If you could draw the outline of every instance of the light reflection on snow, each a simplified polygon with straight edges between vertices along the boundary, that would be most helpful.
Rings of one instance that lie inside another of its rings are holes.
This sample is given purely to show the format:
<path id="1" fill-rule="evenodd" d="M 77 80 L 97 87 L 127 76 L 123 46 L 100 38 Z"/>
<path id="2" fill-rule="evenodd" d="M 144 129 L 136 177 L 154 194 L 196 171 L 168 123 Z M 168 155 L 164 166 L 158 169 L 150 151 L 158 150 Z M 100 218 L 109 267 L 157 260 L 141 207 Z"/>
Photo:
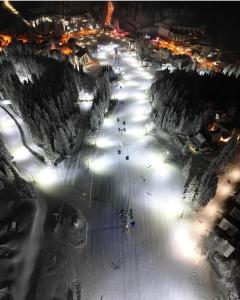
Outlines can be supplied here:
<path id="1" fill-rule="evenodd" d="M 113 126 L 114 125 L 114 121 L 112 117 L 107 117 L 109 118 L 105 118 L 103 124 L 103 128 L 109 128 Z"/>
<path id="2" fill-rule="evenodd" d="M 87 100 L 79 102 L 78 103 L 79 106 L 81 111 L 84 112 L 89 112 L 93 104 L 93 101 Z"/>
<path id="3" fill-rule="evenodd" d="M 173 252 L 177 257 L 178 258 L 182 259 L 187 260 L 191 263 L 195 264 L 200 258 L 201 256 L 197 247 L 197 240 L 195 240 L 191 233 L 191 232 L 190 228 L 191 224 L 185 222 L 181 222 L 181 223 L 177 225 L 175 229 L 172 233 L 172 250 Z"/>
<path id="4" fill-rule="evenodd" d="M 111 117 L 105 119 L 102 127 L 103 131 L 99 135 L 97 139 L 93 138 L 91 142 L 98 148 L 96 157 L 89 157 L 84 160 L 85 165 L 93 174 L 101 176 L 107 174 L 112 174 L 116 171 L 115 166 L 115 162 L 123 158 L 123 163 L 127 166 L 136 168 L 139 172 L 145 172 L 147 179 L 147 187 L 152 194 L 146 196 L 146 190 L 140 192 L 135 197 L 140 200 L 139 206 L 145 205 L 144 197 L 148 197 L 150 209 L 156 221 L 163 220 L 166 232 L 170 235 L 170 250 L 174 254 L 178 261 L 187 261 L 194 265 L 200 257 L 197 248 L 197 239 L 194 237 L 193 232 L 206 230 L 200 222 L 194 224 L 178 218 L 186 209 L 181 197 L 181 186 L 177 184 L 175 176 L 177 176 L 176 170 L 171 164 L 166 162 L 167 156 L 166 152 L 160 150 L 152 151 L 153 147 L 147 148 L 147 144 L 153 139 L 149 133 L 154 127 L 153 123 L 145 124 L 148 117 L 149 112 L 141 103 L 147 103 L 143 89 L 147 88 L 146 80 L 152 79 L 152 75 L 142 68 L 138 71 L 124 75 L 124 79 L 129 80 L 116 94 L 116 98 L 120 100 L 127 100 L 132 99 L 133 105 L 126 110 L 123 106 L 122 112 L 129 113 L 129 124 L 127 119 L 126 132 L 122 133 L 132 142 L 127 151 L 131 151 L 130 156 L 130 160 L 126 161 L 124 157 L 118 155 L 115 150 L 114 155 L 109 153 L 111 147 L 114 147 L 118 138 L 114 139 L 114 135 L 113 131 L 109 131 L 115 124 L 117 137 L 118 135 L 116 120 Z M 60 182 L 56 168 L 52 167 L 34 167 L 31 170 L 38 186 L 42 189 L 48 190 L 57 186 Z M 165 298 L 168 300 L 192 300 L 197 298 L 190 296 L 191 291 L 185 291 L 180 285 L 170 281 L 169 286 L 174 287 L 170 293 L 172 298 Z M 107 61 L 108 59 L 107 51 L 111 51 L 115 45 L 111 45 L 106 47 L 102 47 L 103 51 L 98 53 L 98 57 Z M 131 68 L 139 65 L 135 57 L 123 56 L 124 61 L 131 63 Z M 151 292 L 147 287 L 145 293 L 153 293 L 149 299 L 156 298 L 155 292 Z M 18 149 L 20 155 L 23 150 L 22 157 L 24 157 L 25 150 Z M 130 125 L 131 121 L 138 123 L 136 124 Z M 138 78 L 141 83 L 137 86 Z M 108 152 L 101 150 L 107 148 Z M 130 88 L 136 86 L 136 90 Z M 10 123 L 10 127 L 16 128 Z M 212 212 L 210 208 L 209 218 Z M 177 189 L 174 193 L 173 187 Z M 171 253 L 167 259 L 171 258 Z M 192 226 L 195 231 L 192 232 Z M 125 103 L 126 106 L 130 103 Z M 111 281 L 112 277 L 108 279 Z"/>
<path id="5" fill-rule="evenodd" d="M 22 145 L 20 146 L 15 148 L 13 152 L 12 153 L 13 157 L 14 155 L 14 159 L 16 162 L 28 159 L 31 155 L 31 154 L 27 148 L 26 148 Z"/>
<path id="6" fill-rule="evenodd" d="M 148 116 L 143 113 L 144 114 L 136 114 L 132 119 L 132 121 L 136 122 L 140 122 L 144 121 L 148 119 Z"/>
<path id="7" fill-rule="evenodd" d="M 99 155 L 95 158 L 89 158 L 85 160 L 85 163 L 88 168 L 94 173 L 99 174 L 103 174 L 101 175 L 108 174 L 111 170 L 112 172 L 112 168 L 114 161 L 114 160 L 109 157 L 105 155 Z"/>
<path id="8" fill-rule="evenodd" d="M 8 118 L 3 118 L 3 120 L 1 116 L 0 125 L 0 130 L 2 131 L 9 130 L 7 131 L 15 130 L 15 123 L 10 117 Z"/>
<path id="9" fill-rule="evenodd" d="M 50 166 L 46 166 L 48 167 L 43 167 L 38 170 L 40 171 L 35 173 L 37 174 L 34 174 L 34 177 L 38 186 L 43 189 L 47 189 L 56 187 L 57 184 L 59 184 L 59 178 L 57 173 L 57 169 Z"/>
<path id="10" fill-rule="evenodd" d="M 116 145 L 116 142 L 115 142 L 109 138 L 105 137 L 100 137 L 96 139 L 96 146 L 99 148 L 108 148 L 112 147 Z"/>

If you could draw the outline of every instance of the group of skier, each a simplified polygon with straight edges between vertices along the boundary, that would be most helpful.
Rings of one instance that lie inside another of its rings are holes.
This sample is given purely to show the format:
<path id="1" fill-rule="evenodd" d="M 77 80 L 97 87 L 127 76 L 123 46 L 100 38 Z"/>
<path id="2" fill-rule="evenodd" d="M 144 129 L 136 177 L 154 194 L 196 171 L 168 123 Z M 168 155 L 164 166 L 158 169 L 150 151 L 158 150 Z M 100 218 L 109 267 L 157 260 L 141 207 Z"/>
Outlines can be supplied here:
<path id="1" fill-rule="evenodd" d="M 118 131 L 121 132 L 122 131 L 126 132 L 126 129 L 125 124 L 126 126 L 126 122 L 125 119 L 122 123 L 124 127 L 122 128 L 118 127 Z M 121 154 L 121 149 L 118 149 L 118 154 Z M 129 155 L 128 155 L 125 157 L 127 161 L 128 159 L 129 161 Z M 118 117 L 117 119 L 118 125 L 120 121 L 120 120 Z"/>
<path id="2" fill-rule="evenodd" d="M 133 210 L 131 208 L 127 211 L 126 211 L 123 209 L 120 210 L 119 215 L 120 218 L 123 224 L 125 229 L 128 231 L 129 230 L 129 226 L 130 224 L 133 228 L 135 225 L 135 221 L 133 215 Z"/>

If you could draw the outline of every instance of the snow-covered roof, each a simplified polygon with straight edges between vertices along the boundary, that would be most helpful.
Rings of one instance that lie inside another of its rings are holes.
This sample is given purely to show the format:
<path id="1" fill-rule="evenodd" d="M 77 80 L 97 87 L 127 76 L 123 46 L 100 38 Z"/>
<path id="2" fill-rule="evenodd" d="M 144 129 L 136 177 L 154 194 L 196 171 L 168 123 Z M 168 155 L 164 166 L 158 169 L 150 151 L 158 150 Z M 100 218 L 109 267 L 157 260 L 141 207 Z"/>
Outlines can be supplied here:
<path id="1" fill-rule="evenodd" d="M 231 236 L 232 236 L 236 233 L 238 232 L 238 228 L 236 227 L 229 221 L 225 218 L 224 217 L 218 225 L 218 227 L 225 231 L 227 231 L 227 233 Z"/>
<path id="2" fill-rule="evenodd" d="M 218 253 L 219 253 L 225 257 L 226 258 L 227 258 L 233 253 L 235 249 L 227 240 L 223 239 L 222 239 L 218 249 Z"/>
<path id="3" fill-rule="evenodd" d="M 200 133 L 199 133 L 194 137 L 202 144 L 206 142 L 206 141 L 205 137 Z"/>
<path id="4" fill-rule="evenodd" d="M 199 147 L 199 148 L 203 146 L 203 145 L 206 141 L 205 137 L 200 133 L 198 133 L 198 134 L 191 138 L 190 140 L 193 145 Z"/>

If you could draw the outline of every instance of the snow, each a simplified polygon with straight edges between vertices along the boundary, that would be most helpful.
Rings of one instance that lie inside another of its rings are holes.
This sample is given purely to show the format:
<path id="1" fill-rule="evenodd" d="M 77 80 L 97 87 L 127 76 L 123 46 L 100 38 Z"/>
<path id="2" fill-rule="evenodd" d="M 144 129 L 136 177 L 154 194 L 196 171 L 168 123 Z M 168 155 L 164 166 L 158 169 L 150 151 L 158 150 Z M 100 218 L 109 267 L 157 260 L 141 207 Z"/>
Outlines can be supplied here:
<path id="1" fill-rule="evenodd" d="M 19 130 L 16 125 L 12 118 L 0 107 L 0 130 L 1 136 L 8 149 L 13 156 L 19 170 L 24 179 L 30 182 L 36 181 L 35 182 L 40 189 L 45 189 L 46 187 L 50 188 L 56 187 L 63 182 L 61 175 L 61 165 L 55 168 L 45 165 L 38 160 L 28 149 L 23 146 L 21 136 Z M 29 146 L 39 154 L 43 154 L 43 150 L 36 146 L 32 141 L 28 133 L 25 129 L 23 125 L 23 121 L 19 117 L 15 116 L 18 122 L 24 130 L 26 141 Z"/>
<path id="2" fill-rule="evenodd" d="M 210 279 L 213 273 L 208 264 L 205 257 L 201 256 L 198 241 L 191 233 L 190 229 L 192 225 L 191 220 L 180 217 L 182 213 L 188 213 L 188 208 L 182 197 L 184 179 L 180 171 L 173 163 L 169 163 L 167 159 L 171 154 L 165 145 L 160 145 L 152 133 L 154 127 L 149 116 L 151 108 L 146 98 L 146 90 L 153 80 L 154 70 L 147 70 L 141 66 L 136 57 L 135 53 L 125 53 L 120 55 L 120 69 L 124 72 L 122 82 L 114 89 L 114 97 L 118 98 L 119 102 L 112 115 L 105 120 L 102 128 L 95 138 L 91 138 L 89 142 L 97 147 L 95 151 L 84 156 L 79 155 L 69 163 L 61 163 L 57 168 L 44 166 L 38 162 L 32 154 L 27 155 L 21 148 L 22 143 L 18 132 L 8 115 L 1 109 L 0 124 L 4 139 L 11 152 L 17 151 L 18 147 L 22 151 L 23 159 L 18 161 L 18 167 L 22 173 L 25 169 L 32 174 L 39 188 L 48 192 L 55 189 L 64 183 L 72 182 L 71 191 L 65 200 L 81 207 L 82 195 L 86 195 L 90 212 L 87 219 L 88 222 L 86 260 L 80 256 L 72 258 L 71 263 L 74 267 L 80 279 L 82 288 L 82 295 L 87 299 L 121 300 L 151 300 L 155 299 L 172 300 L 211 300 L 218 294 Z M 114 64 L 114 48 L 117 44 L 101 46 L 95 57 L 103 64 Z M 118 215 L 120 208 L 128 209 L 132 207 L 136 226 L 125 231 Z M 171 141 L 167 134 L 159 133 L 163 140 Z M 111 266 L 112 261 L 115 265 L 119 260 L 120 266 L 116 271 Z M 45 273 L 44 277 L 46 282 L 50 279 Z M 127 130 L 119 132 L 118 128 Z M 123 152 L 118 154 L 118 148 Z M 64 278 L 61 287 L 65 284 Z M 125 160 L 128 155 L 130 160 Z"/>
<path id="3" fill-rule="evenodd" d="M 148 300 L 152 299 L 177 300 L 212 299 L 217 293 L 209 278 L 213 274 L 205 258 L 201 255 L 197 245 L 198 240 L 194 238 L 190 229 L 192 224 L 190 220 L 180 219 L 181 212 L 188 213 L 188 208 L 182 197 L 184 179 L 181 173 L 174 164 L 167 162 L 167 157 L 172 154 L 162 144 L 160 148 L 152 132 L 154 126 L 150 120 L 149 116 L 151 108 L 146 98 L 146 90 L 153 79 L 154 71 L 144 69 L 133 54 L 125 53 L 120 56 L 120 72 L 124 72 L 122 80 L 114 91 L 114 97 L 120 100 L 113 114 L 105 120 L 102 128 L 95 139 L 91 140 L 91 144 L 96 143 L 96 152 L 85 159 L 85 168 L 89 168 L 90 175 L 89 192 L 89 204 L 92 216 L 88 218 L 88 228 L 87 263 L 82 274 L 81 265 L 78 273 L 82 286 L 83 294 L 86 298 L 93 299 L 119 300 L 135 299 Z M 132 207 L 136 224 L 135 228 L 131 228 L 126 233 L 119 218 L 118 213 L 121 208 L 128 209 Z M 114 51 L 112 46 L 102 46 L 101 51 L 96 54 L 101 63 L 114 65 Z M 82 174 L 80 168 L 76 175 L 74 184 L 81 193 Z M 204 270 L 204 278 L 199 279 L 196 271 Z M 111 263 L 117 264 L 119 260 L 120 266 L 116 271 L 111 267 Z M 119 132 L 118 128 L 127 130 Z M 130 160 L 125 160 L 128 154 Z M 117 153 L 121 148 L 121 154 Z M 166 135 L 162 134 L 165 140 Z"/>

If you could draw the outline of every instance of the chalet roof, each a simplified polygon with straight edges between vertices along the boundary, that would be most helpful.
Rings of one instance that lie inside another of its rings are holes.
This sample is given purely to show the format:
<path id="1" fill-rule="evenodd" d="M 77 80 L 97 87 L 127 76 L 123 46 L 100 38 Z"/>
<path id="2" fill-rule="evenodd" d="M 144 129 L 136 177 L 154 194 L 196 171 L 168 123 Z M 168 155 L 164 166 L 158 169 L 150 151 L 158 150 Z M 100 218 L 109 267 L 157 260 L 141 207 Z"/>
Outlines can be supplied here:
<path id="1" fill-rule="evenodd" d="M 194 146 L 201 147 L 207 142 L 206 138 L 200 133 L 198 133 L 198 134 L 191 138 L 190 141 Z"/>
<path id="2" fill-rule="evenodd" d="M 230 221 L 225 218 L 224 217 L 218 225 L 218 227 L 222 229 L 222 230 L 227 232 L 227 234 L 231 235 L 229 236 L 233 236 L 235 234 L 239 231 L 237 227 L 233 225 Z"/>
<path id="3" fill-rule="evenodd" d="M 234 251 L 235 249 L 236 248 L 232 246 L 228 241 L 223 238 L 222 238 L 220 243 L 219 245 L 218 252 L 226 258 L 228 258 Z"/>

